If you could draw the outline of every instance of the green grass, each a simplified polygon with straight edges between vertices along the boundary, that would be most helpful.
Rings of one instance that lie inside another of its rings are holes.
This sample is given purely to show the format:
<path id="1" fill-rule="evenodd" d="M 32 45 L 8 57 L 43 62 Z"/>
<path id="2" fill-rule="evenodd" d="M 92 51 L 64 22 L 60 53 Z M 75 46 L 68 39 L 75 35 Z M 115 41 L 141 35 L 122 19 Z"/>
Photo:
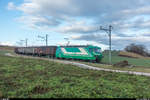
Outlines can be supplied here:
<path id="1" fill-rule="evenodd" d="M 131 58 L 118 56 L 118 52 L 112 52 L 112 64 L 114 64 L 121 61 L 126 60 L 130 63 L 128 64 L 131 64 L 137 66 L 150 67 L 150 59 L 138 58 L 140 59 L 135 58 Z M 102 60 L 102 63 L 109 63 L 109 59 L 108 52 L 104 52 L 106 53 L 103 53 L 104 57 Z"/>
<path id="2" fill-rule="evenodd" d="M 109 65 L 107 65 L 96 63 L 82 62 L 78 62 L 81 63 L 92 66 L 101 68 L 110 69 L 117 70 L 130 71 L 141 72 L 150 73 L 150 68 L 148 67 L 135 66 L 131 68 L 127 67 L 120 67 Z"/>
<path id="3" fill-rule="evenodd" d="M 143 72 L 150 73 L 150 59 L 138 58 L 131 58 L 118 56 L 118 53 L 120 52 L 116 51 L 112 51 L 112 64 L 114 64 L 121 61 L 126 60 L 130 63 L 129 64 L 133 65 L 135 66 L 131 68 L 125 67 L 118 67 L 109 65 L 105 65 L 97 63 L 82 62 L 79 63 L 82 63 L 93 66 L 101 68 L 114 69 L 118 70 L 131 71 Z M 102 63 L 108 64 L 109 62 L 108 52 L 103 52 L 104 57 L 101 62 Z M 79 62 L 78 60 L 77 62 Z"/>
<path id="4" fill-rule="evenodd" d="M 15 53 L 11 50 L 1 50 L 0 48 L 0 55 L 4 55 L 5 53 L 9 53 L 13 54 Z"/>
<path id="5" fill-rule="evenodd" d="M 150 77 L 131 75 L 116 73 L 100 71 L 95 71 L 83 69 L 76 67 L 72 65 L 67 65 L 50 61 L 33 59 L 29 59 L 16 57 L 9 57 L 1 55 L 0 56 L 0 97 L 7 98 L 150 98 Z"/>

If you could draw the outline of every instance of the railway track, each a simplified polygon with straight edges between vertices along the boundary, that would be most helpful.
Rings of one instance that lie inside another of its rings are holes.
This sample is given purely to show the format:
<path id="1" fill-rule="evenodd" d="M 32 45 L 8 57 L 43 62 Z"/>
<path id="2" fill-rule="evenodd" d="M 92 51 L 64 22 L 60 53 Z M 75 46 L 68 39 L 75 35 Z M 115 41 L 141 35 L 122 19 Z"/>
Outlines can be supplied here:
<path id="1" fill-rule="evenodd" d="M 77 62 L 70 61 L 66 60 L 62 60 L 58 59 L 60 60 L 56 59 L 54 59 L 39 57 L 35 57 L 31 56 L 21 55 L 15 54 L 15 55 L 7 53 L 5 54 L 6 56 L 17 57 L 15 56 L 26 58 L 40 59 L 44 60 L 53 61 L 66 64 L 71 64 L 81 68 L 92 70 L 106 71 L 111 72 L 116 72 L 121 73 L 132 74 L 137 75 L 150 76 L 150 73 L 139 72 L 129 71 L 116 70 L 103 68 L 99 68 L 84 64 Z"/>

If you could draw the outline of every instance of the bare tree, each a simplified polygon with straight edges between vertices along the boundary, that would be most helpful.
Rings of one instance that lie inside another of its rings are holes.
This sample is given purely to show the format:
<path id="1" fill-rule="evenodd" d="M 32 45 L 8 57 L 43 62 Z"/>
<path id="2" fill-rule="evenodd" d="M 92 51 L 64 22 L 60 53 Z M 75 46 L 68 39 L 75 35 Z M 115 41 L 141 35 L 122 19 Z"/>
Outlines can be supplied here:
<path id="1" fill-rule="evenodd" d="M 132 43 L 132 44 L 129 45 L 125 47 L 125 51 L 136 53 L 144 56 L 150 56 L 150 53 L 149 55 L 148 51 L 144 45 L 137 45 Z"/>

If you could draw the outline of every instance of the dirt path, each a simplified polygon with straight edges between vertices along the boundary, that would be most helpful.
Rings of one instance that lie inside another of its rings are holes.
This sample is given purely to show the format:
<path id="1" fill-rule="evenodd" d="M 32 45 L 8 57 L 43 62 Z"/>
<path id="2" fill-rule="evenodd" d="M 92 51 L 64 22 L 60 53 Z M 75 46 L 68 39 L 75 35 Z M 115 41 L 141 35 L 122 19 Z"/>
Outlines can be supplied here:
<path id="1" fill-rule="evenodd" d="M 35 57 L 20 55 L 13 55 L 9 53 L 4 54 L 7 56 L 11 56 L 15 57 L 18 56 L 16 57 L 30 58 L 39 59 L 53 61 L 66 64 L 71 64 L 81 68 L 95 70 L 99 70 L 113 72 L 117 72 L 130 74 L 139 75 L 150 76 L 150 73 L 139 72 L 129 71 L 114 70 L 111 69 L 99 68 L 88 65 L 75 62 L 63 60 L 53 59 L 43 58 L 39 57 Z"/>

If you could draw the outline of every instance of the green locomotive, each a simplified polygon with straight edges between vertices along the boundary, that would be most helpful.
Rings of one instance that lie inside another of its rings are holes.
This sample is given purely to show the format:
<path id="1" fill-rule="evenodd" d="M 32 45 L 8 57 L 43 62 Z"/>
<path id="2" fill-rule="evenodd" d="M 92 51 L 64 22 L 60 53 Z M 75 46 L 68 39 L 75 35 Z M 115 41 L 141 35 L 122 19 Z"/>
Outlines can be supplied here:
<path id="1" fill-rule="evenodd" d="M 101 52 L 101 48 L 97 46 L 87 45 L 74 45 L 70 46 L 48 46 L 32 47 L 21 47 L 15 48 L 15 52 L 19 54 L 31 55 L 44 56 L 48 56 L 53 58 L 68 59 L 73 59 L 84 60 L 93 61 L 100 62 L 103 57 L 102 53 Z"/>
<path id="2" fill-rule="evenodd" d="M 56 58 L 71 59 L 77 59 L 86 60 L 100 62 L 103 56 L 102 57 L 101 49 L 100 47 L 89 45 L 85 46 L 61 46 L 57 47 L 56 54 Z"/>

